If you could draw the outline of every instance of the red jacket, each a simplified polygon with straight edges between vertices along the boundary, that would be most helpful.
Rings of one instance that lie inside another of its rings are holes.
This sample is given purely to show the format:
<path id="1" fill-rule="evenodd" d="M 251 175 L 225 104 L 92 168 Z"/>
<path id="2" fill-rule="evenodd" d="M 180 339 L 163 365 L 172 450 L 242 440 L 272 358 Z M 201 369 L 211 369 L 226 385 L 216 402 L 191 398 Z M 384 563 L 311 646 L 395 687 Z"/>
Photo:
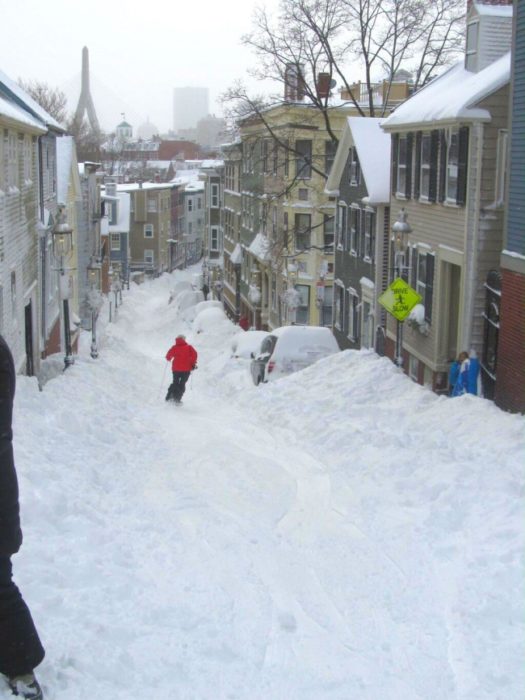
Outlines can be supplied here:
<path id="1" fill-rule="evenodd" d="M 166 360 L 172 361 L 172 372 L 191 372 L 197 361 L 197 351 L 181 337 L 176 338 L 175 344 L 169 349 L 166 355 Z"/>

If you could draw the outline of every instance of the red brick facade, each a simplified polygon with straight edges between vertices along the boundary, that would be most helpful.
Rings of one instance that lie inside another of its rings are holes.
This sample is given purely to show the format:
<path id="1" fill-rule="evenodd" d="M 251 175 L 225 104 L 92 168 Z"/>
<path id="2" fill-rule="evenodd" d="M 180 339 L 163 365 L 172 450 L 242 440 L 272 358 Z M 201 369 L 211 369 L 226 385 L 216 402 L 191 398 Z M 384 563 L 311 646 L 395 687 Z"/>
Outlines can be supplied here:
<path id="1" fill-rule="evenodd" d="M 525 275 L 507 270 L 502 267 L 502 293 L 500 313 L 500 328 L 498 346 L 497 373 L 495 396 L 495 403 L 504 410 L 525 413 Z"/>

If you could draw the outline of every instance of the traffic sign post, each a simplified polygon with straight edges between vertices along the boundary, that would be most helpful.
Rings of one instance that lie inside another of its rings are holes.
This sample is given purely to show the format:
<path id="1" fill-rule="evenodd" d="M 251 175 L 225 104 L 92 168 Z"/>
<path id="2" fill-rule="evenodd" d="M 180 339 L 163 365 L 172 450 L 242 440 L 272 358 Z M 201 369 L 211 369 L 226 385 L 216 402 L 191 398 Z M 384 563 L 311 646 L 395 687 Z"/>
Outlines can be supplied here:
<path id="1" fill-rule="evenodd" d="M 379 297 L 378 302 L 397 320 L 396 331 L 396 364 L 402 367 L 402 324 L 416 305 L 422 301 L 422 297 L 404 280 L 398 276 Z"/>

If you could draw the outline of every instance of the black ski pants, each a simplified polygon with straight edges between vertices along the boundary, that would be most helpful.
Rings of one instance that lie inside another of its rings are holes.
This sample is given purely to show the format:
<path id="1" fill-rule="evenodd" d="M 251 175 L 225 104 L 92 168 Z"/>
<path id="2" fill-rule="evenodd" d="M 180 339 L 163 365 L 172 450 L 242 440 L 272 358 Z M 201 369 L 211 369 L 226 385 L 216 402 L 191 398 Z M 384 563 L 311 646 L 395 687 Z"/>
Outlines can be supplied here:
<path id="1" fill-rule="evenodd" d="M 19 590 L 12 580 L 12 564 L 9 556 L 0 556 L 0 673 L 10 677 L 28 674 L 43 660 L 45 652 L 39 638 L 29 610 Z"/>
<path id="2" fill-rule="evenodd" d="M 176 401 L 180 401 L 185 392 L 186 383 L 190 375 L 190 372 L 173 371 L 173 381 L 168 390 L 167 400 L 172 399 Z"/>

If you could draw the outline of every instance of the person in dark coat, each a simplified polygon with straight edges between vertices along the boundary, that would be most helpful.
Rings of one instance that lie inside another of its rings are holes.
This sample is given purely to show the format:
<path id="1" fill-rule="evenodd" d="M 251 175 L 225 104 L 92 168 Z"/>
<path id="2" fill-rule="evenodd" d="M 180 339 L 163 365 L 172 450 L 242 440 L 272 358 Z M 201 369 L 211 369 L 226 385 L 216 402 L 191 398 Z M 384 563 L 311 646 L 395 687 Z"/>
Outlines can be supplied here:
<path id="1" fill-rule="evenodd" d="M 197 359 L 197 352 L 191 345 L 186 342 L 184 335 L 178 335 L 175 340 L 175 344 L 169 349 L 166 355 L 166 360 L 172 362 L 173 381 L 168 390 L 166 397 L 166 401 L 173 400 L 179 405 L 185 392 L 186 383 L 191 373 L 196 367 Z"/>
<path id="2" fill-rule="evenodd" d="M 0 334 L 0 673 L 6 676 L 12 692 L 20 697 L 35 700 L 42 700 L 43 696 L 41 689 L 34 675 L 34 669 L 43 659 L 45 653 L 37 632 L 29 610 L 12 578 L 12 566 L 11 557 L 18 552 L 22 543 L 22 533 L 20 525 L 18 484 L 14 461 L 12 441 L 12 417 L 15 388 L 15 369 L 11 352 L 4 338 Z"/>

